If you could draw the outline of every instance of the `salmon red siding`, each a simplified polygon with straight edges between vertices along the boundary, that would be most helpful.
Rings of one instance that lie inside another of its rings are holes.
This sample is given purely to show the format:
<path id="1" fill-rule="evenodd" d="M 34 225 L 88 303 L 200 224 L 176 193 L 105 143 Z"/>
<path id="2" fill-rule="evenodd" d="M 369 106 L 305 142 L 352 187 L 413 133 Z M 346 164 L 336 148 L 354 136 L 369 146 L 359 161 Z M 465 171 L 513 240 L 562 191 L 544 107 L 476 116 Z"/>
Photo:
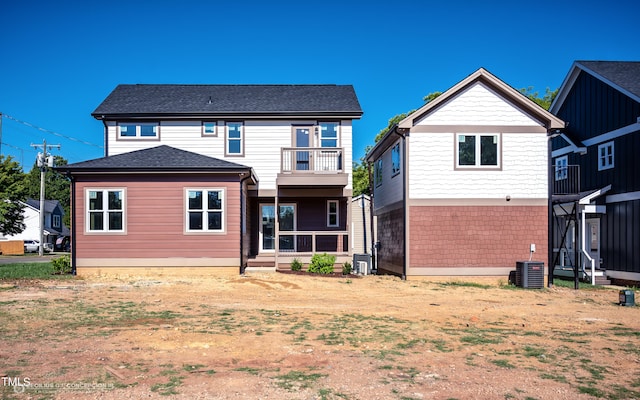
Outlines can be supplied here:
<path id="1" fill-rule="evenodd" d="M 209 177 L 199 179 L 192 177 L 169 176 L 141 180 L 137 177 L 118 177 L 102 181 L 92 180 L 84 183 L 80 178 L 76 182 L 76 199 L 77 209 L 75 227 L 77 246 L 76 255 L 79 259 L 96 258 L 112 258 L 115 254 L 119 258 L 169 258 L 173 257 L 192 258 L 238 258 L 240 250 L 240 190 L 238 181 L 214 181 Z M 124 200 L 125 210 L 124 233 L 88 233 L 85 226 L 86 210 L 85 192 L 90 188 L 97 189 L 120 188 L 125 190 Z M 186 216 L 185 201 L 187 188 L 224 189 L 224 233 L 186 233 Z"/>

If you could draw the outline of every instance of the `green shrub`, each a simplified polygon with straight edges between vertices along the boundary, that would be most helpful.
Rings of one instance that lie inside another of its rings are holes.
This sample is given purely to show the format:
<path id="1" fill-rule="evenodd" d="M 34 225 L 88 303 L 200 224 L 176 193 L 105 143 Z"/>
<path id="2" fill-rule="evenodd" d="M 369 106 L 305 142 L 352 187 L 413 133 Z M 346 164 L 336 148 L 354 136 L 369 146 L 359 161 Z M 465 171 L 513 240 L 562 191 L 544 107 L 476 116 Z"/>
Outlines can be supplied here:
<path id="1" fill-rule="evenodd" d="M 292 262 L 291 263 L 291 270 L 294 271 L 301 271 L 302 267 L 302 264 L 298 258 L 294 258 Z"/>
<path id="2" fill-rule="evenodd" d="M 342 274 L 345 275 L 349 275 L 352 271 L 352 266 L 350 262 L 348 261 L 347 261 L 343 263 L 342 270 Z"/>
<path id="3" fill-rule="evenodd" d="M 314 254 L 311 260 L 311 263 L 308 269 L 309 272 L 315 273 L 326 274 L 330 274 L 334 272 L 334 265 L 336 257 L 333 255 L 329 255 L 326 253 L 321 254 Z"/>
<path id="4" fill-rule="evenodd" d="M 51 263 L 53 267 L 53 274 L 64 275 L 70 274 L 72 270 L 71 267 L 70 255 L 64 255 L 54 259 L 52 259 Z"/>

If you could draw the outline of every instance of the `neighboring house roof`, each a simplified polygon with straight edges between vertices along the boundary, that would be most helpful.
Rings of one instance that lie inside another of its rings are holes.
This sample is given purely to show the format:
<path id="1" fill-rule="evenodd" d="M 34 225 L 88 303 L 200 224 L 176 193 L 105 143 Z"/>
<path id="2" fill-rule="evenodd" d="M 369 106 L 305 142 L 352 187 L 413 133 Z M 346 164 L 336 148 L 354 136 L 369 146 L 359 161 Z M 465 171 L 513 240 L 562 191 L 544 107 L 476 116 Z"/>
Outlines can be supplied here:
<path id="1" fill-rule="evenodd" d="M 175 148 L 165 145 L 130 152 L 57 167 L 56 169 L 72 173 L 127 172 L 192 172 L 196 171 L 213 172 L 249 172 L 256 177 L 251 168 L 243 165 Z"/>
<path id="2" fill-rule="evenodd" d="M 550 112 L 557 113 L 564 102 L 572 87 L 581 72 L 587 73 L 606 84 L 623 93 L 638 102 L 640 102 L 640 62 L 634 61 L 575 61 L 561 86 L 555 99 L 550 108 Z"/>
<path id="3" fill-rule="evenodd" d="M 92 114 L 97 119 L 109 119 L 126 117 L 149 118 L 164 116 L 200 117 L 205 116 L 238 117 L 286 115 L 315 116 L 341 116 L 358 119 L 363 113 L 353 87 L 349 85 L 208 85 L 152 84 L 122 84 L 117 86 Z"/>
<path id="4" fill-rule="evenodd" d="M 60 204 L 58 200 L 45 200 L 45 212 L 51 213 L 57 208 L 55 207 L 59 207 L 63 215 L 64 213 L 64 209 Z M 37 211 L 41 210 L 40 209 L 40 201 L 38 200 L 30 198 L 26 200 L 25 204 Z"/>
<path id="5" fill-rule="evenodd" d="M 409 115 L 392 128 L 387 133 L 371 150 L 368 154 L 367 158 L 377 157 L 378 153 L 388 145 L 385 143 L 387 138 L 394 134 L 397 129 L 404 130 L 410 129 L 414 126 L 414 122 L 418 120 L 428 113 L 436 109 L 453 98 L 459 93 L 477 82 L 481 82 L 488 86 L 506 98 L 506 99 L 538 121 L 548 130 L 561 129 L 565 128 L 565 123 L 560 119 L 530 99 L 519 91 L 510 86 L 483 68 L 479 69 L 431 101 Z"/>

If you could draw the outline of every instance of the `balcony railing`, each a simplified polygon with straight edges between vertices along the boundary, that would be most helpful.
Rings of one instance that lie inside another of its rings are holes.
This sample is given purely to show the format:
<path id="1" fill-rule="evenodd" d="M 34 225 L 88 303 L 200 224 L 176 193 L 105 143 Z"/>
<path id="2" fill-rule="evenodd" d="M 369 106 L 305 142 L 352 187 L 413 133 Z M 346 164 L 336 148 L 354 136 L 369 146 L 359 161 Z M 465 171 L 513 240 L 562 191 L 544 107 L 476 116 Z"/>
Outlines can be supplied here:
<path id="1" fill-rule="evenodd" d="M 561 195 L 562 194 L 576 194 L 580 193 L 580 165 L 569 165 L 567 166 L 553 166 L 552 170 L 554 174 L 553 181 L 553 194 Z"/>
<path id="2" fill-rule="evenodd" d="M 333 173 L 343 172 L 344 168 L 343 154 L 344 152 L 343 148 L 331 148 L 325 147 L 321 148 L 313 147 L 297 147 L 293 148 L 281 148 L 281 173 Z"/>
<path id="3" fill-rule="evenodd" d="M 290 232 L 280 232 L 279 237 L 279 254 L 294 255 L 309 255 L 317 253 L 322 253 L 337 254 L 348 253 L 349 239 L 349 231 L 292 231 Z"/>

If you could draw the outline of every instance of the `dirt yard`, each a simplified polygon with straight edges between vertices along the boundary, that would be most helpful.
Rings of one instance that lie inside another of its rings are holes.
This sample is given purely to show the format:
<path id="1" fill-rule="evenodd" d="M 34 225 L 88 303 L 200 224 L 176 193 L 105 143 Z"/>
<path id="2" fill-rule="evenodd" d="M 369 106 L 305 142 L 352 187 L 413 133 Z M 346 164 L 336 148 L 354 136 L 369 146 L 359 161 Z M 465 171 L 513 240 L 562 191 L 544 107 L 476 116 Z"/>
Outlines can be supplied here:
<path id="1" fill-rule="evenodd" d="M 456 280 L 443 283 L 404 281 L 392 277 L 324 278 L 273 273 L 224 278 L 157 280 L 145 278 L 110 279 L 102 278 L 62 281 L 6 282 L 0 283 L 0 392 L 4 398 L 107 399 L 168 398 L 201 399 L 617 399 L 640 398 L 640 308 L 618 306 L 618 290 L 524 289 L 470 286 Z"/>

